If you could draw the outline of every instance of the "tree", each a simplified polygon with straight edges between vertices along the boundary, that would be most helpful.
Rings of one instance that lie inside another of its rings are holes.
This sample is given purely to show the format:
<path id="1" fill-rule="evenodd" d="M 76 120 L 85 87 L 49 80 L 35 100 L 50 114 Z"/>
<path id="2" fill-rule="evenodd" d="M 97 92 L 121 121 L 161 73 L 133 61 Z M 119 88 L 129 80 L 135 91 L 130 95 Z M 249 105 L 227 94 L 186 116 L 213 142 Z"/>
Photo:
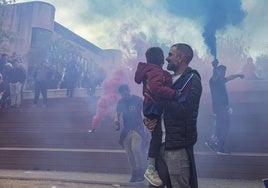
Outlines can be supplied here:
<path id="1" fill-rule="evenodd" d="M 40 29 L 34 29 L 33 32 L 32 42 L 31 47 L 28 53 L 29 63 L 28 68 L 27 89 L 33 89 L 33 75 L 34 71 L 39 63 L 40 62 L 44 60 L 48 62 L 48 66 L 50 67 L 52 65 L 56 65 L 58 70 L 59 70 L 62 74 L 64 70 L 71 57 L 81 58 L 81 54 L 80 53 L 81 49 L 77 46 L 73 44 L 69 41 L 63 38 L 55 39 L 53 39 L 52 34 L 52 33 L 46 30 Z"/>
<path id="2" fill-rule="evenodd" d="M 51 41 L 50 50 L 49 48 L 48 55 L 48 61 L 52 64 L 56 64 L 59 70 L 62 71 L 63 71 L 71 57 L 81 57 L 81 55 L 80 51 L 83 51 L 79 47 L 73 44 L 69 41 L 63 38 L 59 38 Z"/>
<path id="3" fill-rule="evenodd" d="M 11 1 L 8 1 L 3 0 L 1 1 L 0 2 L 0 51 L 7 51 L 5 43 L 11 43 L 15 42 L 16 38 L 16 33 L 15 33 L 11 31 L 6 27 L 5 26 L 5 19 L 7 18 L 8 14 L 7 10 L 6 12 L 6 7 L 5 5 L 10 3 Z M 14 1 L 12 1 L 12 2 L 16 2 Z"/>

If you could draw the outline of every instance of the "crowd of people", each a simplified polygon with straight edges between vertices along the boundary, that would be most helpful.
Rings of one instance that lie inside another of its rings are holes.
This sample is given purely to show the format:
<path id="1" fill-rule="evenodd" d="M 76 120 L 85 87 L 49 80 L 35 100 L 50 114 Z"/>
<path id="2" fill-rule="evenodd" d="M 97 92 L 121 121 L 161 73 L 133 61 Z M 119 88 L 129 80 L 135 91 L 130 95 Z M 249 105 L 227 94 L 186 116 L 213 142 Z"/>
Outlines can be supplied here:
<path id="1" fill-rule="evenodd" d="M 43 107 L 47 106 L 47 89 L 66 89 L 66 97 L 73 97 L 73 92 L 75 88 L 85 88 L 90 96 L 95 95 L 95 89 L 97 86 L 102 84 L 102 82 L 105 78 L 105 73 L 102 68 L 97 67 L 96 70 L 84 72 L 75 59 L 73 58 L 68 61 L 62 72 L 58 70 L 58 65 L 54 64 L 50 64 L 44 60 L 38 62 L 30 68 L 29 72 L 26 70 L 25 65 L 20 57 L 15 53 L 11 55 L 5 54 L 7 53 L 2 53 L 0 59 L 0 108 L 7 108 L 11 107 L 18 108 L 21 106 L 23 95 L 24 87 L 27 82 L 30 87 L 29 89 L 34 91 L 34 95 L 33 106 L 37 106 L 40 94 L 42 94 L 43 103 L 42 104 Z"/>
<path id="2" fill-rule="evenodd" d="M 20 107 L 23 95 L 23 89 L 26 79 L 26 71 L 22 64 L 21 59 L 14 53 L 10 56 L 7 54 L 1 54 L 0 65 L 0 107 L 3 108 L 15 107 L 16 108 Z"/>

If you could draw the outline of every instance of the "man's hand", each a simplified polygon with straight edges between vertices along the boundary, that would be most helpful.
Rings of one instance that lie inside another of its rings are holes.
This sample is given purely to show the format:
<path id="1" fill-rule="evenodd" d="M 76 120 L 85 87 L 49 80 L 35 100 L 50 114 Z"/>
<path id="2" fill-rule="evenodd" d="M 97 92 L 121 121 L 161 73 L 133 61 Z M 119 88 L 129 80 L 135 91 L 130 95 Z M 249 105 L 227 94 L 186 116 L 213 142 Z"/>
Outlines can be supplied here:
<path id="1" fill-rule="evenodd" d="M 211 64 L 212 64 L 213 68 L 216 68 L 217 67 L 219 63 L 217 59 L 214 59 Z"/>
<path id="2" fill-rule="evenodd" d="M 149 118 L 144 117 L 143 121 L 145 125 L 149 131 L 153 131 L 155 127 L 157 124 L 157 119 L 150 120 Z"/>

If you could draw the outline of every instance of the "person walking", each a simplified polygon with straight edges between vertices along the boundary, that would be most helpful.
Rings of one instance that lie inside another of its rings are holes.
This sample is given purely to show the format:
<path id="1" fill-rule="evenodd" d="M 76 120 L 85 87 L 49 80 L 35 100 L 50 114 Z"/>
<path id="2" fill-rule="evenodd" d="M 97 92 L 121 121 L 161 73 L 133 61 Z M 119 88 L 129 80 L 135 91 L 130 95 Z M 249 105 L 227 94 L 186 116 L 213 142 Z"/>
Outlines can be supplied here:
<path id="1" fill-rule="evenodd" d="M 144 132 L 144 126 L 142 120 L 142 99 L 135 95 L 131 95 L 130 92 L 129 86 L 125 84 L 120 85 L 118 90 L 122 98 L 118 101 L 116 109 L 117 115 L 114 122 L 116 127 L 116 130 L 119 131 L 122 125 L 122 129 L 120 135 L 119 143 L 124 149 L 126 153 L 132 172 L 131 179 L 130 177 L 130 182 L 139 182 L 144 181 L 144 156 L 142 152 L 142 147 Z"/>

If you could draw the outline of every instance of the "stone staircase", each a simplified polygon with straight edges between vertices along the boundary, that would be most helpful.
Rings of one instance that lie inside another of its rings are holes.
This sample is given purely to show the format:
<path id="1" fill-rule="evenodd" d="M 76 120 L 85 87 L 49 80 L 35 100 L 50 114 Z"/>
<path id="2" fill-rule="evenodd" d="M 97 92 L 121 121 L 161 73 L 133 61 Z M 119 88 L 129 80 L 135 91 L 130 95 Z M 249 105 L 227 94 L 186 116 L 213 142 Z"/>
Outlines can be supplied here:
<path id="1" fill-rule="evenodd" d="M 93 133 L 88 133 L 91 121 L 96 109 L 98 96 L 77 96 L 73 98 L 68 98 L 62 97 L 49 98 L 48 103 L 48 107 L 44 108 L 40 107 L 32 107 L 32 100 L 30 97 L 24 100 L 21 108 L 14 109 L 12 108 L 0 112 L 0 165 L 2 169 L 46 170 L 89 172 L 120 173 L 129 173 L 130 171 L 125 154 L 118 144 L 119 132 L 115 131 L 112 120 L 108 117 L 104 117 L 99 128 Z M 200 177 L 217 178 L 262 179 L 268 177 L 268 141 L 267 136 L 268 130 L 267 126 L 268 122 L 268 98 L 268 91 L 245 92 L 235 91 L 230 91 L 230 97 L 234 112 L 231 117 L 232 126 L 231 128 L 228 145 L 233 153 L 230 155 L 218 155 L 212 152 L 206 147 L 204 143 L 211 133 L 213 129 L 214 118 L 211 109 L 210 97 L 208 92 L 204 92 L 201 101 L 198 125 L 198 129 L 199 135 L 195 150 L 198 174 Z"/>

